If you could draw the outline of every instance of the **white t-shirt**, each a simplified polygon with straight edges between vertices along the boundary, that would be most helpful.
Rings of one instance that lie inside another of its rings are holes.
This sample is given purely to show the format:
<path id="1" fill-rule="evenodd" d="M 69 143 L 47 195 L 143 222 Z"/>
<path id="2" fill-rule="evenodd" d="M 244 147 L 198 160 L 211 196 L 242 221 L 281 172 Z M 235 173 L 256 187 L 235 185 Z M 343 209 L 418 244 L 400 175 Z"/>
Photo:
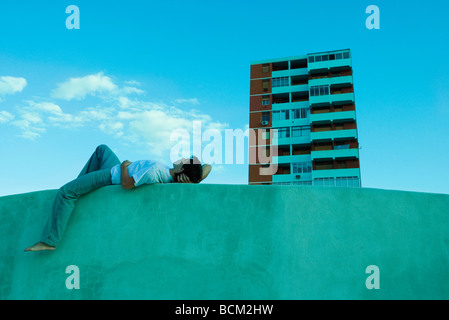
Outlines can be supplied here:
<path id="1" fill-rule="evenodd" d="M 165 183 L 170 183 L 175 182 L 169 172 L 170 167 L 160 162 L 151 160 L 140 160 L 131 163 L 127 168 L 129 176 L 134 178 L 135 184 L 136 187 L 144 184 Z M 121 172 L 121 166 L 122 165 L 118 164 L 111 169 L 112 180 L 111 180 L 112 184 L 121 184 L 120 180 Z"/>

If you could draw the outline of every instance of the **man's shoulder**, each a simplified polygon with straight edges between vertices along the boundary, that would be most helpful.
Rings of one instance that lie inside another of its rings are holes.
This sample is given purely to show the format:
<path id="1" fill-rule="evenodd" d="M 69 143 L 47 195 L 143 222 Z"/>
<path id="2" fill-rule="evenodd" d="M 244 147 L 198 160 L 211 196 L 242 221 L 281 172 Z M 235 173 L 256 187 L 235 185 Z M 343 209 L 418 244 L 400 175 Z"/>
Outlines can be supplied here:
<path id="1" fill-rule="evenodd" d="M 169 168 L 169 166 L 164 162 L 157 160 L 149 160 L 151 163 L 151 165 L 156 167 L 163 168 Z"/>
<path id="2" fill-rule="evenodd" d="M 149 165 L 159 165 L 166 166 L 168 165 L 164 162 L 159 160 L 154 160 L 148 159 L 146 160 L 140 160 L 134 161 L 137 163 Z"/>

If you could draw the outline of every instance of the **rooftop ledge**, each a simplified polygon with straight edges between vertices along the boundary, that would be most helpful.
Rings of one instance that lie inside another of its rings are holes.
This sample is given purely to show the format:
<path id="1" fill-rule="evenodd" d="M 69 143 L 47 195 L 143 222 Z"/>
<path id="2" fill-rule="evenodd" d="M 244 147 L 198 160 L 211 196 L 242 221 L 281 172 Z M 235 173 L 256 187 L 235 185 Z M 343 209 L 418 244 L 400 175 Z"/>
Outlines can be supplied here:
<path id="1" fill-rule="evenodd" d="M 210 184 L 192 185 L 146 185 L 126 192 L 119 186 L 109 186 L 90 193 L 78 202 L 60 246 L 53 252 L 23 252 L 24 248 L 37 242 L 52 205 L 56 190 L 43 191 L 0 198 L 0 231 L 2 235 L 0 250 L 0 299 L 276 299 L 447 299 L 449 295 L 449 195 L 355 188 L 280 186 L 216 185 Z M 80 273 L 80 289 L 66 289 L 66 267 L 76 264 Z M 380 289 L 368 290 L 366 268 L 371 265 L 379 266 L 380 274 Z"/>

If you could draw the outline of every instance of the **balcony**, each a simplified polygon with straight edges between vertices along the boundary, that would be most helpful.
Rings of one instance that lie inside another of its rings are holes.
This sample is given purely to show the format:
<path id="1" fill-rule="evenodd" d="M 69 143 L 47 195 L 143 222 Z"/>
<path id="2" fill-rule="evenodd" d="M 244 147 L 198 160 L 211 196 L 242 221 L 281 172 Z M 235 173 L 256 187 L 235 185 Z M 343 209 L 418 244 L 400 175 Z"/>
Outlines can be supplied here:
<path id="1" fill-rule="evenodd" d="M 273 94 L 272 97 L 272 107 L 274 108 L 276 104 L 285 104 L 290 102 L 290 94 L 288 93 L 283 93 L 279 94 Z"/>
<path id="2" fill-rule="evenodd" d="M 308 69 L 306 68 L 302 68 L 300 69 L 291 69 L 287 70 L 275 71 L 272 72 L 272 76 L 273 78 L 277 77 L 298 76 L 304 76 L 308 75 Z"/>
<path id="3" fill-rule="evenodd" d="M 352 68 L 352 62 L 350 58 L 346 59 L 343 59 L 333 60 L 314 62 L 310 62 L 308 63 L 308 67 L 309 71 L 313 73 L 318 72 L 322 72 L 327 70 L 331 70 L 335 71 L 339 70 L 343 70 L 347 69 L 348 66 Z"/>
<path id="4" fill-rule="evenodd" d="M 307 134 L 307 135 L 296 137 L 289 137 L 273 139 L 272 142 L 274 144 L 280 145 L 293 144 L 309 144 L 310 142 L 310 135 Z"/>
<path id="5" fill-rule="evenodd" d="M 353 77 L 351 76 L 342 76 L 338 77 L 325 78 L 315 79 L 310 79 L 309 81 L 309 85 L 312 86 L 326 85 L 335 86 L 340 86 L 344 87 L 345 86 L 352 86 L 353 84 Z"/>
<path id="6" fill-rule="evenodd" d="M 279 120 L 273 120 L 272 122 L 272 126 L 273 128 L 282 127 L 303 126 L 311 124 L 309 118 L 304 118 L 303 119 L 299 119 Z"/>
<path id="7" fill-rule="evenodd" d="M 304 162 L 310 162 L 313 160 L 312 159 L 310 154 L 306 154 L 304 155 L 287 155 L 273 156 L 272 159 L 273 162 L 271 163 L 280 164 L 285 163 Z"/>
<path id="8" fill-rule="evenodd" d="M 307 181 L 311 181 L 312 177 L 312 173 L 294 173 L 292 174 L 286 174 L 276 175 L 276 174 L 272 176 L 272 181 L 273 183 L 280 182 L 290 182 Z"/>
<path id="9" fill-rule="evenodd" d="M 311 106 L 325 106 L 333 104 L 335 105 L 352 104 L 354 103 L 354 93 L 350 92 L 352 93 L 332 94 L 330 95 L 312 96 L 309 97 L 309 101 Z"/>
<path id="10" fill-rule="evenodd" d="M 332 112 L 322 113 L 310 114 L 310 122 L 316 124 L 334 122 L 332 121 L 346 122 L 351 121 L 355 121 L 356 119 L 356 115 L 355 111 L 343 111 L 339 112 Z"/>
<path id="11" fill-rule="evenodd" d="M 327 131 L 315 132 L 311 132 L 310 137 L 311 141 L 323 141 L 336 140 L 334 139 L 341 140 L 346 140 L 357 139 L 357 130 L 355 129 L 348 129 L 346 130 L 335 130 Z"/>
<path id="12" fill-rule="evenodd" d="M 272 94 L 288 93 L 293 92 L 307 92 L 308 94 L 309 88 L 308 84 L 303 84 L 301 85 L 293 85 L 276 87 L 272 87 Z"/>
<path id="13" fill-rule="evenodd" d="M 353 148 L 355 149 L 344 149 L 313 151 L 311 153 L 311 158 L 312 160 L 319 159 L 327 159 L 332 160 L 336 159 L 353 158 L 357 158 L 359 157 L 359 153 L 357 148 Z"/>
<path id="14" fill-rule="evenodd" d="M 309 101 L 309 91 L 292 91 L 291 96 L 291 102 L 295 103 L 296 102 L 302 102 Z"/>
<path id="15" fill-rule="evenodd" d="M 277 110 L 294 109 L 304 108 L 309 107 L 309 102 L 307 101 L 293 102 L 289 102 L 289 97 L 287 97 L 287 98 L 283 100 L 278 100 L 281 101 L 285 101 L 287 102 L 283 102 L 272 104 L 272 109 L 273 111 Z"/>
<path id="16" fill-rule="evenodd" d="M 318 178 L 323 178 L 350 177 L 360 177 L 360 168 L 350 168 L 348 169 L 338 169 L 318 170 L 312 170 L 312 177 L 313 179 Z"/>

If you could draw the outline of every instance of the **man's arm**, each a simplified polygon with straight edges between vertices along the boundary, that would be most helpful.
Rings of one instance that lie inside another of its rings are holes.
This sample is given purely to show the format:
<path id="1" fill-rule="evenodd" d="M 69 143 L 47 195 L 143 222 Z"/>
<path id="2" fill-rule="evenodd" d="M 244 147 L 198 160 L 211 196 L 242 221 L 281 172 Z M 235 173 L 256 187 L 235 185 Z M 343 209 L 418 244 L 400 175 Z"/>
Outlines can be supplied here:
<path id="1" fill-rule="evenodd" d="M 129 190 L 135 187 L 135 182 L 133 177 L 130 177 L 128 172 L 127 168 L 131 163 L 130 161 L 126 160 L 121 165 L 121 184 L 123 189 L 128 190 Z"/>

